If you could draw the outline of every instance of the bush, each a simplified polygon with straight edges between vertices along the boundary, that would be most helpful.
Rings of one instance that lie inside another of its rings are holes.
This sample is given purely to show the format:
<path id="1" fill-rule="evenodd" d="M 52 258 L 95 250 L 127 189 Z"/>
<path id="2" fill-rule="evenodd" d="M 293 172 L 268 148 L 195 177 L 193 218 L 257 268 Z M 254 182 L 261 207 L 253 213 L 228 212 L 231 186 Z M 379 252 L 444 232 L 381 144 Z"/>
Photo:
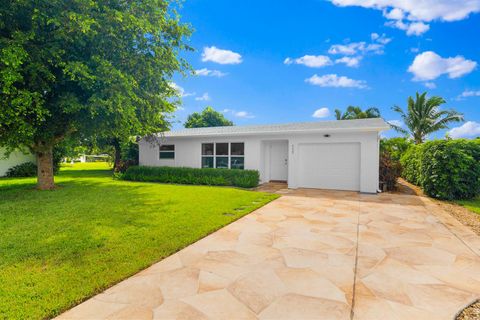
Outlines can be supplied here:
<path id="1" fill-rule="evenodd" d="M 15 166 L 8 169 L 6 173 L 6 177 L 33 177 L 37 175 L 37 165 L 31 162 L 26 162 Z"/>
<path id="2" fill-rule="evenodd" d="M 409 147 L 413 145 L 413 142 L 409 138 L 403 137 L 396 137 L 392 138 L 384 138 L 380 140 L 380 152 L 388 152 L 390 156 L 393 161 L 400 161 L 403 154 L 407 151 Z"/>
<path id="3" fill-rule="evenodd" d="M 420 185 L 420 163 L 421 149 L 421 145 L 411 145 L 400 159 L 400 161 L 402 168 L 401 176 L 406 180 L 416 185 Z"/>
<path id="4" fill-rule="evenodd" d="M 380 166 L 379 170 L 380 188 L 383 191 L 393 191 L 396 187 L 396 183 L 397 179 L 400 175 L 401 171 L 401 166 L 398 161 L 393 159 L 389 152 L 383 151 L 380 156 Z"/>
<path id="5" fill-rule="evenodd" d="M 229 186 L 233 186 L 245 188 L 250 188 L 258 186 L 259 180 L 259 175 L 258 171 L 254 170 L 226 169 L 197 168 L 171 167 L 158 167 L 136 166 L 130 166 L 122 176 L 122 179 L 126 180 L 150 182 L 203 185 Z"/>
<path id="6" fill-rule="evenodd" d="M 410 182 L 419 185 L 424 191 L 428 195 L 436 198 L 449 200 L 473 198 L 480 193 L 480 142 L 462 139 L 456 140 L 440 140 L 427 142 L 410 148 L 402 158 L 403 172 L 404 178 Z"/>

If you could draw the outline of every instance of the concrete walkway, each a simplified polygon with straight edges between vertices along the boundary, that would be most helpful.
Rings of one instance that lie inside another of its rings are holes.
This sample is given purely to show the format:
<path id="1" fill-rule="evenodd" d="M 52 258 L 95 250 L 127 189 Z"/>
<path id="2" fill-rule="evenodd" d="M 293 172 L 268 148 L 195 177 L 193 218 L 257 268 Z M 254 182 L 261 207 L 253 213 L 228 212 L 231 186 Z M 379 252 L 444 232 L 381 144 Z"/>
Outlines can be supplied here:
<path id="1" fill-rule="evenodd" d="M 428 199 L 407 195 L 364 195 L 347 192 L 331 192 L 315 190 L 299 190 L 288 194 L 96 296 L 62 315 L 61 319 L 357 319 L 452 319 L 459 310 L 480 297 L 480 238 L 433 204 Z"/>

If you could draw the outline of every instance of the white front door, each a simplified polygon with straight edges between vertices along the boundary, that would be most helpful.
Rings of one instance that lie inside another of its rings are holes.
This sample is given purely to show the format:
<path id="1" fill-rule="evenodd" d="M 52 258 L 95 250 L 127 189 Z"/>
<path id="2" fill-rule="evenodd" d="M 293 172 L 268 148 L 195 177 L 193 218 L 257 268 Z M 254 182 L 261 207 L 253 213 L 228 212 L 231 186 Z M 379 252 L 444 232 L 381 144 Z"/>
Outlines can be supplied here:
<path id="1" fill-rule="evenodd" d="M 275 141 L 271 142 L 269 147 L 270 149 L 270 180 L 283 181 L 287 181 L 288 173 L 288 141 Z"/>

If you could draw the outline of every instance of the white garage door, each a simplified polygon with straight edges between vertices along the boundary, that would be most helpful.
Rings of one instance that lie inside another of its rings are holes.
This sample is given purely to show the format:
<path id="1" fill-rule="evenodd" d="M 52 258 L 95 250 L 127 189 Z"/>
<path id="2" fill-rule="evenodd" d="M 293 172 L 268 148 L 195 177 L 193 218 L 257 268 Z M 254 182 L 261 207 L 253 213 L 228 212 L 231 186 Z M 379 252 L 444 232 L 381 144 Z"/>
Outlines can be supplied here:
<path id="1" fill-rule="evenodd" d="M 299 187 L 341 190 L 351 190 L 358 191 L 360 188 L 360 143 L 333 143 L 331 144 L 319 143 L 317 144 L 300 144 L 298 157 L 299 161 L 298 174 Z"/>

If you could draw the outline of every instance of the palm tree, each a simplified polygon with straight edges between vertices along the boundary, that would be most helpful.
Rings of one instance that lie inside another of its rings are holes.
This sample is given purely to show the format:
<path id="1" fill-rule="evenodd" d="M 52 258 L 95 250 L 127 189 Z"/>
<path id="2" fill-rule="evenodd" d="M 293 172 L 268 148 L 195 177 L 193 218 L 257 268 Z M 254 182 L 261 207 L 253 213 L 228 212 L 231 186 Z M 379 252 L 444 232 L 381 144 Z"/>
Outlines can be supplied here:
<path id="1" fill-rule="evenodd" d="M 380 116 L 380 112 L 378 108 L 373 107 L 369 108 L 364 111 L 359 107 L 355 106 L 349 106 L 343 115 L 342 112 L 338 109 L 335 110 L 336 119 L 339 120 L 362 119 L 369 118 L 379 118 Z"/>
<path id="2" fill-rule="evenodd" d="M 405 113 L 399 106 L 394 106 L 392 110 L 399 113 L 408 130 L 395 125 L 390 125 L 396 130 L 402 133 L 412 136 L 415 144 L 419 144 L 423 142 L 427 136 L 427 135 L 439 130 L 447 128 L 449 123 L 463 121 L 463 114 L 459 113 L 454 110 L 440 110 L 439 107 L 446 102 L 442 97 L 436 96 L 426 99 L 426 92 L 419 94 L 417 91 L 415 99 L 408 97 L 407 110 Z"/>

